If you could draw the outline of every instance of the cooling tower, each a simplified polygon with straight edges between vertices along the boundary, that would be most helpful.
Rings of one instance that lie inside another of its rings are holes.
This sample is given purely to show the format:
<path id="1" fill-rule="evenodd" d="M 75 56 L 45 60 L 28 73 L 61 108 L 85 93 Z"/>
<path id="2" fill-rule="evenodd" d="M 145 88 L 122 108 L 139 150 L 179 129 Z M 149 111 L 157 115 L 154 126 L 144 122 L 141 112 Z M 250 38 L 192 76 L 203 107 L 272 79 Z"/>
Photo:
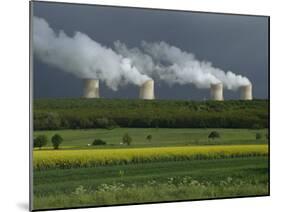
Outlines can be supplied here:
<path id="1" fill-rule="evenodd" d="M 250 84 L 248 85 L 242 86 L 240 87 L 241 93 L 241 99 L 244 100 L 252 100 L 252 85 Z"/>
<path id="2" fill-rule="evenodd" d="M 99 98 L 99 80 L 93 79 L 84 79 L 84 97 L 87 98 Z"/>
<path id="3" fill-rule="evenodd" d="M 145 82 L 145 84 L 144 82 L 140 88 L 140 93 L 139 98 L 142 99 L 153 99 L 155 98 L 154 93 L 154 82 L 153 80 L 149 80 Z"/>
<path id="4" fill-rule="evenodd" d="M 215 84 L 211 84 L 211 99 L 214 100 L 219 101 L 223 101 L 223 85 L 222 83 L 219 83 Z"/>

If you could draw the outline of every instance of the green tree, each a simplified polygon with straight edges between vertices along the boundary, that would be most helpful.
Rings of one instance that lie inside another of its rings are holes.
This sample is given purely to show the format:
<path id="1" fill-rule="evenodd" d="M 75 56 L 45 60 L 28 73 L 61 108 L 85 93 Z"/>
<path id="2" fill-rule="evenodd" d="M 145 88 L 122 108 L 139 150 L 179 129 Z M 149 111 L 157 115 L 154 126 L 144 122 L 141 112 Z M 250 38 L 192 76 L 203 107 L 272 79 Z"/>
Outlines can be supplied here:
<path id="1" fill-rule="evenodd" d="M 130 145 L 132 141 L 132 137 L 127 133 L 125 133 L 123 137 L 123 143 L 128 145 L 129 146 Z"/>
<path id="2" fill-rule="evenodd" d="M 96 121 L 97 127 L 102 128 L 106 128 L 109 124 L 109 120 L 107 118 L 103 117 L 104 118 L 97 118 Z"/>
<path id="3" fill-rule="evenodd" d="M 106 145 L 106 142 L 104 140 L 100 139 L 95 139 L 92 143 L 93 146 L 100 145 Z"/>
<path id="4" fill-rule="evenodd" d="M 59 149 L 60 144 L 62 143 L 63 139 L 59 134 L 55 134 L 51 139 L 54 149 Z"/>
<path id="5" fill-rule="evenodd" d="M 220 138 L 220 134 L 216 131 L 212 131 L 208 136 L 209 140 L 210 139 Z"/>
<path id="6" fill-rule="evenodd" d="M 38 135 L 34 140 L 34 147 L 39 147 L 40 150 L 42 147 L 47 145 L 48 141 L 48 139 L 46 135 Z"/>
<path id="7" fill-rule="evenodd" d="M 147 135 L 146 139 L 150 142 L 152 139 L 152 135 Z"/>
<path id="8" fill-rule="evenodd" d="M 61 120 L 58 114 L 54 112 L 41 112 L 39 113 L 35 113 L 34 118 L 34 126 L 35 130 L 52 130 L 59 129 L 61 125 Z"/>
<path id="9" fill-rule="evenodd" d="M 262 134 L 260 133 L 256 133 L 256 140 L 258 140 L 262 138 Z"/>

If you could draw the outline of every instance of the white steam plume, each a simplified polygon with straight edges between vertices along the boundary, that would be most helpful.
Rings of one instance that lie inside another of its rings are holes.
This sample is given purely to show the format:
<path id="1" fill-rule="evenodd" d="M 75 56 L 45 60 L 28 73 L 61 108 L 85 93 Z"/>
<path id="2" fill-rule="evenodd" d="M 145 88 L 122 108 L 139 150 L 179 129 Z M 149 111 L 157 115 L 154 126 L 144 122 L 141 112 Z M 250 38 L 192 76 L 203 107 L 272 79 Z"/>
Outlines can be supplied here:
<path id="1" fill-rule="evenodd" d="M 175 52 L 169 53 L 169 49 L 165 49 L 161 47 L 156 43 L 149 44 L 144 41 L 142 45 L 145 52 L 144 54 L 139 48 L 128 49 L 125 44 L 124 44 L 119 41 L 114 42 L 115 49 L 118 53 L 131 58 L 133 63 L 141 72 L 146 74 L 154 78 L 157 78 L 166 82 L 171 85 L 176 83 L 181 84 L 187 84 L 191 83 L 195 85 L 199 88 L 209 88 L 211 83 L 216 83 L 220 82 L 217 78 L 210 74 L 203 71 L 200 63 L 193 63 L 190 61 L 194 61 L 193 55 L 187 55 L 184 53 L 178 51 L 179 49 L 174 50 L 175 46 L 171 50 Z"/>
<path id="2" fill-rule="evenodd" d="M 147 75 L 140 73 L 138 69 L 132 64 L 131 58 L 125 57 L 117 53 L 111 49 L 103 46 L 86 35 L 80 32 L 75 32 L 74 36 L 70 37 L 63 32 L 64 31 L 55 32 L 43 18 L 33 17 L 33 36 L 34 52 L 37 57 L 43 62 L 75 75 L 80 78 L 91 78 L 98 79 L 105 82 L 107 86 L 116 91 L 120 85 L 125 85 L 129 83 L 140 85 L 150 79 Z"/>
<path id="3" fill-rule="evenodd" d="M 200 82 L 212 83 L 216 83 L 213 78 L 223 83 L 224 87 L 231 90 L 235 90 L 241 86 L 250 84 L 250 82 L 247 78 L 240 75 L 237 75 L 229 71 L 225 72 L 218 68 L 213 67 L 210 62 L 202 61 L 197 60 L 193 54 L 185 52 L 178 48 L 170 45 L 164 42 L 152 43 L 142 42 L 142 47 L 144 51 L 153 57 L 157 61 L 161 63 L 161 61 L 169 63 L 173 65 L 177 65 L 177 68 L 173 70 L 175 70 L 175 74 L 183 77 L 182 81 L 189 80 L 185 77 L 194 77 L 193 83 L 198 87 L 202 87 Z M 207 77 L 202 79 L 201 77 L 205 75 L 209 76 Z M 187 72 L 184 74 L 180 72 Z M 199 84 L 196 84 L 198 80 Z"/>
<path id="4" fill-rule="evenodd" d="M 187 84 L 191 83 L 200 88 L 209 88 L 212 83 L 216 84 L 217 83 L 222 82 L 227 89 L 235 90 L 241 86 L 250 84 L 250 82 L 247 78 L 240 75 L 237 75 L 229 71 L 225 73 L 225 72 L 212 66 L 211 62 L 198 61 L 193 54 L 185 52 L 178 48 L 170 45 L 164 42 L 152 43 L 142 42 L 142 50 L 137 48 L 129 49 L 123 44 L 118 41 L 115 44 L 115 49 L 118 53 L 131 58 L 133 63 L 141 72 L 154 78 L 158 78 L 165 81 L 170 84 L 178 83 L 179 84 Z"/>

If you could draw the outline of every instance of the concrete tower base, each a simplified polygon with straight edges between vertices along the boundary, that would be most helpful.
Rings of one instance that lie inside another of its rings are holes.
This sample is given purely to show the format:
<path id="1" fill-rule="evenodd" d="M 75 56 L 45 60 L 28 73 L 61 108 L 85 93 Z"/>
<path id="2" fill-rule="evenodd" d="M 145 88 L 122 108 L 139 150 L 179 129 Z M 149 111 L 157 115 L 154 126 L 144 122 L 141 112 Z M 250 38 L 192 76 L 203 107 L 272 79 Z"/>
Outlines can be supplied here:
<path id="1" fill-rule="evenodd" d="M 84 79 L 84 97 L 87 98 L 97 98 L 101 97 L 99 95 L 99 80 L 93 79 Z"/>
<path id="2" fill-rule="evenodd" d="M 223 95 L 223 85 L 222 83 L 218 83 L 216 84 L 211 84 L 211 86 L 210 95 L 212 100 L 221 101 L 223 101 L 224 100 Z"/>
<path id="3" fill-rule="evenodd" d="M 140 88 L 140 93 L 139 98 L 142 99 L 149 99 L 147 100 L 155 99 L 154 92 L 154 82 L 153 80 L 149 80 L 142 84 L 142 86 Z"/>
<path id="4" fill-rule="evenodd" d="M 252 86 L 250 83 L 249 85 L 243 86 L 240 87 L 241 95 L 241 99 L 244 100 L 251 100 L 253 99 L 252 94 Z"/>

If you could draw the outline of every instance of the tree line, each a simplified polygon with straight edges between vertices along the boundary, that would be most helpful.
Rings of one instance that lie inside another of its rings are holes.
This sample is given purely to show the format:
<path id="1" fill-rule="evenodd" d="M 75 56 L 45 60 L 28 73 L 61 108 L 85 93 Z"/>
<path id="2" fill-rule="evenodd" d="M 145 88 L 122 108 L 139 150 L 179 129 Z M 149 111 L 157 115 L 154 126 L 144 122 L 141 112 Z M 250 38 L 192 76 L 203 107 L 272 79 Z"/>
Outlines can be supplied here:
<path id="1" fill-rule="evenodd" d="M 52 100 L 35 100 L 34 109 L 34 130 L 74 129 L 101 128 L 112 129 L 116 127 L 152 128 L 246 128 L 268 128 L 268 101 L 264 100 L 244 101 L 231 101 L 217 102 L 213 101 L 199 102 L 164 100 L 145 101 L 141 100 L 105 100 L 101 99 L 97 100 L 75 99 L 56 99 Z"/>

